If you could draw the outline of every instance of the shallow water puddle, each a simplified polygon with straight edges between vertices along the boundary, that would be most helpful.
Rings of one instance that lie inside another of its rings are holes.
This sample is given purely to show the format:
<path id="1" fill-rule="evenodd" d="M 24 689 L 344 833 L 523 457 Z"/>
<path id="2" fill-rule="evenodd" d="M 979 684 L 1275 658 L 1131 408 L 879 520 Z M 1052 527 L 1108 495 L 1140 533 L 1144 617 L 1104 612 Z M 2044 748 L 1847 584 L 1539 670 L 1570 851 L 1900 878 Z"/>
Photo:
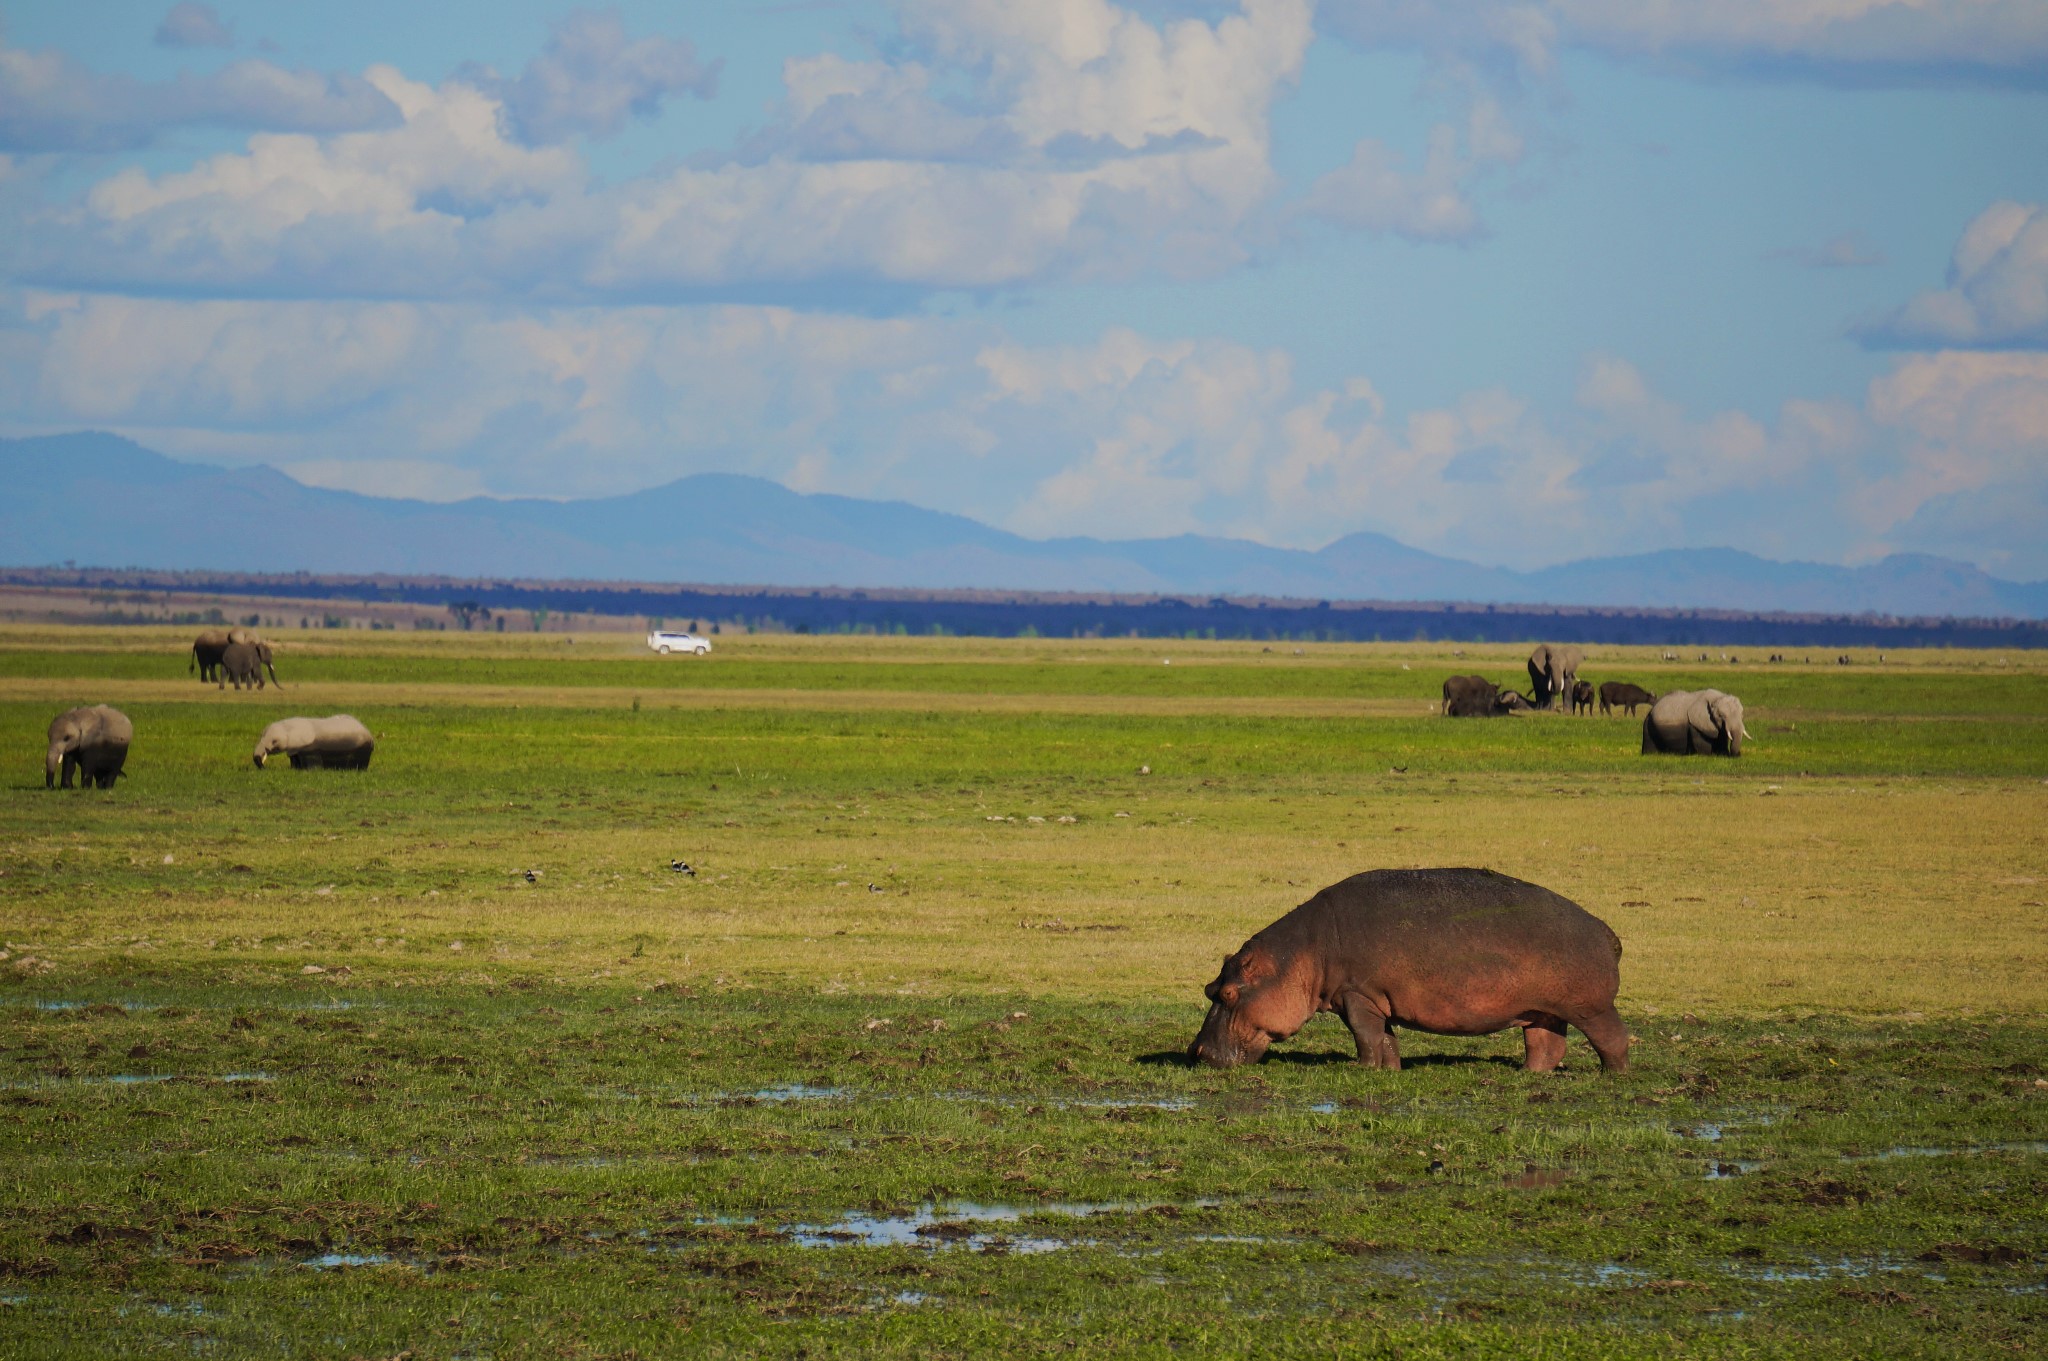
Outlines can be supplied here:
<path id="1" fill-rule="evenodd" d="M 317 1270 L 325 1270 L 382 1265 L 391 1263 L 394 1259 L 386 1254 L 363 1254 L 329 1253 L 297 1263 L 301 1267 Z"/>
<path id="2" fill-rule="evenodd" d="M 1737 1161 L 1718 1161 L 1709 1163 L 1703 1175 L 1705 1179 L 1712 1180 L 1727 1179 L 1750 1174 L 1761 1168 L 1763 1164 L 1757 1161 L 1735 1160 Z"/>
<path id="3" fill-rule="evenodd" d="M 752 1100 L 773 1103 L 847 1099 L 855 1095 L 849 1089 L 837 1087 L 821 1087 L 798 1083 L 789 1083 L 762 1088 L 743 1095 Z"/>
<path id="4" fill-rule="evenodd" d="M 1924 1146 L 1900 1146 L 1869 1154 L 1842 1154 L 1842 1161 L 1882 1161 L 1900 1158 L 1969 1156 L 1993 1153 L 2016 1152 L 2035 1154 L 2048 1154 L 2048 1141 L 2018 1141 L 2012 1142 L 1956 1147 Z"/>
<path id="5" fill-rule="evenodd" d="M 1195 1200 L 1186 1202 L 1144 1202 L 1054 1203 L 1030 1206 L 949 1202 L 942 1205 L 927 1204 L 908 1214 L 887 1216 L 853 1213 L 827 1225 L 796 1225 L 782 1231 L 791 1242 L 808 1247 L 863 1246 L 971 1247 L 980 1251 L 1034 1253 L 1091 1245 L 1085 1241 L 996 1233 L 976 1225 L 1017 1223 L 1031 1217 L 1061 1217 L 1079 1219 L 1116 1214 L 1140 1214 L 1152 1211 L 1217 1208 L 1219 1200 Z"/>
<path id="6" fill-rule="evenodd" d="M 104 1085 L 122 1087 L 171 1082 L 187 1082 L 201 1084 L 271 1082 L 275 1080 L 274 1075 L 262 1072 L 227 1073 L 221 1076 L 181 1074 L 120 1074 L 97 1076 L 48 1077 L 35 1080 L 0 1084 L 0 1090 L 30 1090 L 55 1087 Z"/>

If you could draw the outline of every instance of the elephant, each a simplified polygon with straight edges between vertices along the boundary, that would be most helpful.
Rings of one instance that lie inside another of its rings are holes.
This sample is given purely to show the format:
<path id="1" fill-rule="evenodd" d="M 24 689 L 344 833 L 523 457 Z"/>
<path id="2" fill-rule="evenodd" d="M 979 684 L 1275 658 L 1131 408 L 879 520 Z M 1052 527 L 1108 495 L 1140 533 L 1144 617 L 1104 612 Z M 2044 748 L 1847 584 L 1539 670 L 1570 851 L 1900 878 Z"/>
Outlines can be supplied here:
<path id="1" fill-rule="evenodd" d="M 1573 685 L 1571 691 L 1571 710 L 1574 715 L 1582 713 L 1591 715 L 1594 702 L 1594 688 L 1590 681 L 1578 680 Z"/>
<path id="2" fill-rule="evenodd" d="M 269 756 L 280 753 L 286 754 L 293 769 L 368 769 L 375 743 L 370 731 L 351 715 L 339 714 L 320 719 L 297 717 L 280 720 L 267 726 L 255 747 L 253 757 L 256 768 L 263 769 Z"/>
<path id="3" fill-rule="evenodd" d="M 1641 754 L 1712 754 L 1740 757 L 1743 742 L 1748 736 L 1743 720 L 1743 706 L 1738 698 L 1714 689 L 1695 691 L 1672 691 L 1654 700 L 1644 718 Z"/>
<path id="4" fill-rule="evenodd" d="M 1546 710 L 1554 708 L 1559 696 L 1569 696 L 1577 677 L 1577 672 L 1584 659 L 1583 648 L 1573 645 L 1539 644 L 1531 653 L 1527 665 L 1531 681 L 1531 698 L 1535 707 Z"/>
<path id="5" fill-rule="evenodd" d="M 1506 715 L 1531 706 L 1519 693 L 1499 687 L 1479 675 L 1449 677 L 1443 683 L 1443 716 L 1448 717 L 1489 717 Z"/>
<path id="6" fill-rule="evenodd" d="M 198 636 L 193 642 L 188 667 L 188 675 L 196 668 L 201 683 L 216 681 L 223 654 L 232 640 L 224 631 L 208 631 Z"/>
<path id="7" fill-rule="evenodd" d="M 224 688 L 230 680 L 239 691 L 246 685 L 259 690 L 264 688 L 263 670 L 268 669 L 270 681 L 282 687 L 275 674 L 272 647 L 261 639 L 251 642 L 232 642 L 224 650 L 219 669 L 217 688 Z"/>
<path id="8" fill-rule="evenodd" d="M 201 682 L 216 681 L 225 650 L 234 643 L 263 644 L 261 636 L 248 629 L 240 626 L 225 631 L 211 630 L 199 635 L 193 643 L 188 664 L 188 675 L 196 668 Z"/>
<path id="9" fill-rule="evenodd" d="M 70 709 L 56 717 L 49 726 L 46 762 L 46 788 L 59 786 L 70 789 L 75 772 L 80 778 L 80 788 L 112 789 L 123 768 L 133 733 L 132 722 L 119 711 L 103 705 Z"/>

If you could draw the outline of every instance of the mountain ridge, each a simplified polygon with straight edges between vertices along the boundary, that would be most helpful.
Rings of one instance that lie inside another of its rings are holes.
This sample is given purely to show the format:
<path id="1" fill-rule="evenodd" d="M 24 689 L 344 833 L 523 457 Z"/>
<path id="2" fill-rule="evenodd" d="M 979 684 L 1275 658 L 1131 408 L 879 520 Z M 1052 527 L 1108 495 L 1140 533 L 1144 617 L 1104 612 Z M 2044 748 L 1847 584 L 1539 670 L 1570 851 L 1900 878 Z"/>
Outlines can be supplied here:
<path id="1" fill-rule="evenodd" d="M 730 473 L 698 474 L 627 495 L 573 501 L 472 499 L 436 504 L 307 486 L 266 465 L 226 468 L 174 460 L 116 434 L 83 433 L 0 440 L 0 558 L 19 566 L 90 560 L 153 569 L 391 573 L 917 589 L 969 588 L 1623 607 L 2048 618 L 2048 584 L 2003 581 L 1968 563 L 1902 553 L 1862 567 L 1774 561 L 1731 548 L 1677 549 L 1569 562 L 1527 571 L 1489 567 L 1430 553 L 1366 530 L 1312 551 L 1199 535 L 1144 540 L 1026 539 L 967 517 L 901 502 L 795 492 L 768 480 Z"/>

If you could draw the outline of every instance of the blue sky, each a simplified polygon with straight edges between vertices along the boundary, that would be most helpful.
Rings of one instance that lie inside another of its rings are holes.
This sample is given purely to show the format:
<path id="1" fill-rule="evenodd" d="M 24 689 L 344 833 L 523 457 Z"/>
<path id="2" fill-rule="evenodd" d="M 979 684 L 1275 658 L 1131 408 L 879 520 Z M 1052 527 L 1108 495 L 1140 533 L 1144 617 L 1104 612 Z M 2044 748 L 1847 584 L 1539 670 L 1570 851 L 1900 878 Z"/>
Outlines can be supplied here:
<path id="1" fill-rule="evenodd" d="M 1076 0 L 576 6 L 458 0 L 337 6 L 67 2 L 0 6 L 0 434 L 109 428 L 186 459 L 271 464 L 314 484 L 406 497 L 610 495 L 704 471 L 752 472 L 797 488 L 912 501 L 1038 536 L 1217 533 L 1306 548 L 1364 529 L 1457 557 L 1527 568 L 1597 554 L 1712 544 L 1843 563 L 1911 550 L 1967 559 L 2006 577 L 2048 577 L 2048 13 L 2039 0 L 1464 0 Z"/>

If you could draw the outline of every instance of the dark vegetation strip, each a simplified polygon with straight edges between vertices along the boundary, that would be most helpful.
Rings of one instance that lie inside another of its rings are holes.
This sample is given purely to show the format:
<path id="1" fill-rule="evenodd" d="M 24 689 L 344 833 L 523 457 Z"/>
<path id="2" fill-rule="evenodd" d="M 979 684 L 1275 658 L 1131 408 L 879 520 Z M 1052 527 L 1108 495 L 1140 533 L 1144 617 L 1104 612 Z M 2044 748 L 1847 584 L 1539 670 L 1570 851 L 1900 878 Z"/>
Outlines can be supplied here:
<path id="1" fill-rule="evenodd" d="M 1083 597 L 1034 593 L 755 589 L 607 583 L 230 574 L 0 568 L 0 583 L 126 591 L 148 589 L 320 600 L 474 605 L 496 612 L 572 612 L 706 621 L 800 633 L 866 632 L 984 636 L 1226 638 L 1272 641 L 1510 641 L 1534 639 L 1588 643 L 1766 647 L 2048 647 L 2048 621 L 1830 614 L 1768 614 L 1736 611 L 1267 600 L 1213 596 Z"/>

